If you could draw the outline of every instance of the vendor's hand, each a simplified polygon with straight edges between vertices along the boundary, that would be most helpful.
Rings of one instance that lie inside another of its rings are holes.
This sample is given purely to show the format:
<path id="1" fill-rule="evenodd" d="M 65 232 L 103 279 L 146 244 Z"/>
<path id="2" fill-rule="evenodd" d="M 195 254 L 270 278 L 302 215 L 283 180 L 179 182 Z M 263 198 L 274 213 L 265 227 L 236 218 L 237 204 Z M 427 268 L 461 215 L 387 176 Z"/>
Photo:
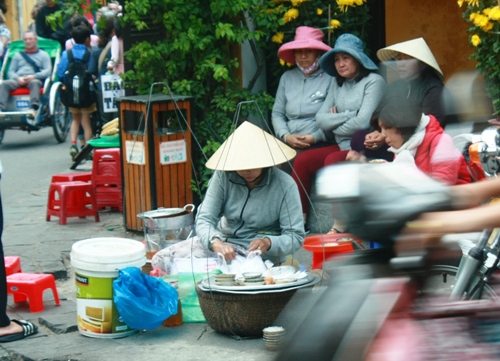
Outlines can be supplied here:
<path id="1" fill-rule="evenodd" d="M 229 262 L 236 258 L 236 253 L 234 249 L 230 244 L 223 242 L 220 240 L 216 240 L 211 245 L 212 249 L 215 253 L 219 253 L 223 255 L 226 261 Z"/>
<path id="2" fill-rule="evenodd" d="M 286 137 L 287 144 L 293 148 L 302 149 L 307 148 L 312 144 L 314 143 L 314 139 L 312 135 L 303 135 L 291 134 Z"/>
<path id="3" fill-rule="evenodd" d="M 366 135 L 364 143 L 364 146 L 368 149 L 374 149 L 372 150 L 378 149 L 384 145 L 385 143 L 385 137 L 379 132 L 377 130 Z"/>
<path id="4" fill-rule="evenodd" d="M 257 239 L 251 242 L 249 246 L 248 251 L 249 252 L 257 250 L 260 250 L 263 256 L 271 247 L 271 240 L 268 238 L 260 238 L 262 239 Z"/>
<path id="5" fill-rule="evenodd" d="M 346 160 L 349 161 L 357 161 L 366 162 L 366 157 L 361 153 L 354 151 L 355 150 L 350 150 L 346 156 Z"/>
<path id="6" fill-rule="evenodd" d="M 26 85 L 28 83 L 27 78 L 26 76 L 20 76 L 17 80 L 18 84 L 22 86 Z"/>

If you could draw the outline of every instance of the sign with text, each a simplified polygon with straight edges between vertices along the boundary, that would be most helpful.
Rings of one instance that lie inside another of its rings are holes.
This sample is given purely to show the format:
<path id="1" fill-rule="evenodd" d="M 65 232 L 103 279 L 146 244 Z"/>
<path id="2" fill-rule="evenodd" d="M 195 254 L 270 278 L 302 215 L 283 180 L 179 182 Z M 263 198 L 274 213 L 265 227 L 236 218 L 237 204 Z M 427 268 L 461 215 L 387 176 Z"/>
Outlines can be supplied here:
<path id="1" fill-rule="evenodd" d="M 186 141 L 183 139 L 179 140 L 160 143 L 160 160 L 161 164 L 165 165 L 167 164 L 182 163 L 187 161 L 186 145 Z"/>
<path id="2" fill-rule="evenodd" d="M 126 143 L 126 159 L 127 163 L 143 165 L 145 164 L 145 162 L 144 143 L 142 142 L 127 140 Z"/>
<path id="3" fill-rule="evenodd" d="M 125 91 L 122 80 L 119 75 L 101 75 L 101 82 L 103 102 L 103 109 L 106 113 L 119 111 L 116 102 L 116 98 L 120 97 L 125 96 Z"/>

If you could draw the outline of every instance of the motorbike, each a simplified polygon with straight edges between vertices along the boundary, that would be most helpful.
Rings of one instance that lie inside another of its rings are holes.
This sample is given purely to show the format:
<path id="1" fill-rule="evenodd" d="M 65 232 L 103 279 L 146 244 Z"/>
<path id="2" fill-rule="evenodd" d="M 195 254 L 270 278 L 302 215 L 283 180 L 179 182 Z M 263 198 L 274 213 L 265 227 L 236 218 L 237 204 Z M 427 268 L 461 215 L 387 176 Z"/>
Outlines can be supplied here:
<path id="1" fill-rule="evenodd" d="M 380 164 L 344 164 L 326 168 L 318 175 L 317 190 L 319 195 L 333 200 L 335 216 L 345 222 L 354 236 L 382 244 L 383 248 L 357 251 L 352 255 L 324 263 L 323 270 L 331 275 L 330 281 L 313 295 L 300 302 L 291 302 L 277 321 L 283 323 L 290 336 L 278 355 L 276 360 L 396 360 L 469 360 L 472 352 L 480 360 L 492 360 L 500 358 L 500 304 L 491 285 L 498 269 L 500 257 L 500 234 L 491 230 L 485 230 L 476 244 L 465 251 L 458 268 L 445 270 L 433 268 L 440 259 L 441 249 L 396 255 L 393 248 L 404 227 L 425 212 L 451 210 L 458 207 L 449 190 L 439 182 L 433 180 L 415 168 L 393 163 Z"/>

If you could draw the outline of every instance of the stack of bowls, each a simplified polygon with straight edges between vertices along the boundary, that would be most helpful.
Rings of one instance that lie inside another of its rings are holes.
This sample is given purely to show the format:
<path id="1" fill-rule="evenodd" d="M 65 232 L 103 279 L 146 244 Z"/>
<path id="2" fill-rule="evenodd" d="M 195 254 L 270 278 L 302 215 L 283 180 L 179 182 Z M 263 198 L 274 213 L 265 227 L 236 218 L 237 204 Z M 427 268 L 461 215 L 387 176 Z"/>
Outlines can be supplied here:
<path id="1" fill-rule="evenodd" d="M 221 286 L 234 286 L 235 284 L 235 274 L 219 274 L 215 275 L 215 281 L 216 285 Z"/>
<path id="2" fill-rule="evenodd" d="M 247 286 L 251 286 L 264 285 L 264 278 L 262 274 L 263 273 L 255 272 L 248 272 L 241 274 L 244 278 L 243 285 Z"/>
<path id="3" fill-rule="evenodd" d="M 263 329 L 263 338 L 268 349 L 272 351 L 278 350 L 283 344 L 285 340 L 286 332 L 284 328 L 280 326 L 272 326 Z"/>

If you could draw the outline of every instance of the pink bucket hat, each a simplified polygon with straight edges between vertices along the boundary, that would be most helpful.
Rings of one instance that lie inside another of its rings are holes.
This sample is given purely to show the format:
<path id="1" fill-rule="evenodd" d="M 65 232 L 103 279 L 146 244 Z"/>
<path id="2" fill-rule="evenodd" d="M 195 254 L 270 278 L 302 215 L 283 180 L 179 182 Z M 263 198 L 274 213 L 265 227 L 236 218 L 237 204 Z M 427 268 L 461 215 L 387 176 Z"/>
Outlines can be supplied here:
<path id="1" fill-rule="evenodd" d="M 326 52 L 332 49 L 327 45 L 323 42 L 324 34 L 321 30 L 314 28 L 305 26 L 301 26 L 296 29 L 295 37 L 293 41 L 284 44 L 279 48 L 278 53 L 278 57 L 289 63 L 294 64 L 296 63 L 294 54 L 294 50 L 299 49 L 315 49 Z"/>

